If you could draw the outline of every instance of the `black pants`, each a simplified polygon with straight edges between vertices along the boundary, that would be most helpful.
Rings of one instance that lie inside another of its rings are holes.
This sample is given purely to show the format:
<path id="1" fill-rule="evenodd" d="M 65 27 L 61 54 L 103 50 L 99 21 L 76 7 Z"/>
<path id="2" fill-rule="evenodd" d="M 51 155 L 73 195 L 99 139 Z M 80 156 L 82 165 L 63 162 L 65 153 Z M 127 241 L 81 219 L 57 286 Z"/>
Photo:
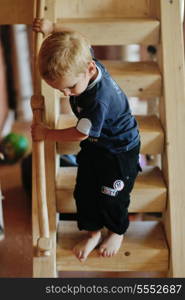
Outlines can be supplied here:
<path id="1" fill-rule="evenodd" d="M 141 169 L 139 163 L 139 157 L 140 143 L 138 146 L 129 151 L 118 154 L 113 154 L 104 150 L 101 150 L 94 147 L 87 147 L 86 149 L 82 149 L 77 156 L 77 161 L 79 165 L 74 193 L 74 197 L 76 201 L 78 229 L 83 230 L 94 231 L 100 229 L 104 226 L 113 232 L 119 234 L 123 234 L 127 229 L 129 225 L 128 212 L 128 208 L 130 201 L 130 193 L 133 189 L 134 183 L 138 173 Z"/>

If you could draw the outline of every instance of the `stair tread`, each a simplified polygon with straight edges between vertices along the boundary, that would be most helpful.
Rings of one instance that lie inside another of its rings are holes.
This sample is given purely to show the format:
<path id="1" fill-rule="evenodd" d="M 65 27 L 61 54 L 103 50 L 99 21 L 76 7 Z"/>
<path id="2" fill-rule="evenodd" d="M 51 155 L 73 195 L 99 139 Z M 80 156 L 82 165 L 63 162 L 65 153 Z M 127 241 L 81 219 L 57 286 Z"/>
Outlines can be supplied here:
<path id="1" fill-rule="evenodd" d="M 77 117 L 73 114 L 61 114 L 59 117 L 57 125 L 57 127 L 55 128 L 59 129 L 63 129 L 71 127 L 76 126 L 77 121 L 78 121 Z"/>
<path id="2" fill-rule="evenodd" d="M 111 23 L 109 22 L 118 23 L 147 23 L 147 24 L 151 23 L 160 24 L 159 20 L 158 20 L 154 18 L 132 18 L 114 17 L 97 17 L 79 18 L 66 18 L 66 17 L 61 19 L 59 18 L 58 17 L 58 21 L 62 23 L 69 22 L 82 23 L 94 23 L 98 22 L 103 23 Z"/>
<path id="3" fill-rule="evenodd" d="M 147 99 L 161 96 L 161 90 L 162 92 L 161 83 L 162 85 L 161 74 L 159 68 L 156 62 L 150 61 L 129 62 L 125 62 L 118 60 L 102 60 L 101 62 L 103 63 L 113 78 L 129 97 L 136 97 L 143 98 Z"/>
<path id="4" fill-rule="evenodd" d="M 136 115 L 136 120 L 137 120 L 141 131 L 144 132 L 157 132 L 163 134 L 164 131 L 163 130 L 161 123 L 159 119 L 156 115 Z"/>
<path id="5" fill-rule="evenodd" d="M 150 132 L 153 131 L 163 133 L 163 130 L 160 121 L 157 116 L 153 115 L 137 115 L 135 116 L 139 124 L 141 132 L 142 131 L 146 131 Z M 75 126 L 77 122 L 78 119 L 77 118 L 74 114 L 61 114 L 58 121 L 57 125 L 57 129 L 62 129 L 67 128 L 70 126 Z"/>
<path id="6" fill-rule="evenodd" d="M 164 134 L 160 121 L 157 116 L 153 115 L 154 116 L 141 116 L 137 115 L 136 118 L 137 119 L 141 135 L 141 153 L 146 154 L 155 154 L 162 153 L 164 144 Z M 74 116 L 76 115 L 68 114 L 61 114 L 58 121 L 57 125 L 57 129 L 62 129 L 70 127 L 76 126 L 77 120 L 78 119 Z M 68 154 L 77 153 L 79 150 L 79 143 L 75 142 L 65 142 L 61 143 L 57 143 L 58 147 L 58 152 L 64 154 Z M 70 151 L 74 151 L 75 152 L 70 152 Z"/>
<path id="7" fill-rule="evenodd" d="M 161 96 L 161 74 L 158 66 L 156 62 L 150 61 L 128 62 L 121 61 L 117 60 L 102 60 L 102 62 L 105 66 L 113 78 L 118 84 L 125 92 L 128 96 L 133 97 L 139 97 L 146 98 L 157 97 Z"/>
<path id="8" fill-rule="evenodd" d="M 165 190 L 166 188 L 163 180 L 162 179 L 162 175 L 160 169 L 157 167 L 148 166 L 148 167 L 143 168 L 143 170 L 137 177 L 135 184 L 135 188 L 137 189 L 141 189 L 149 187 L 149 188 L 160 189 Z M 57 190 L 64 189 L 73 189 L 77 172 L 77 167 L 60 167 L 59 170 L 56 180 L 56 188 Z"/>
<path id="9" fill-rule="evenodd" d="M 107 68 L 112 74 L 120 74 L 124 76 L 126 76 L 131 73 L 137 73 L 137 75 L 139 71 L 140 76 L 143 75 L 152 75 L 154 74 L 160 76 L 160 73 L 159 68 L 156 62 L 152 61 L 140 61 L 132 62 L 116 60 L 101 60 L 101 61 Z"/>
<path id="10" fill-rule="evenodd" d="M 165 209 L 166 197 L 167 190 L 160 169 L 157 167 L 146 166 L 143 170 L 143 172 L 138 175 L 135 183 L 134 188 L 131 194 L 131 198 L 132 200 L 129 208 L 129 212 L 160 212 Z M 57 206 L 57 210 L 61 212 L 72 213 L 76 212 L 75 203 L 73 197 L 73 191 L 75 183 L 76 175 L 77 171 L 77 167 L 61 167 L 56 178 L 56 190 Z"/>
<path id="11" fill-rule="evenodd" d="M 158 221 L 150 221 L 130 222 L 130 225 L 125 235 L 123 243 L 119 252 L 113 258 L 105 258 L 99 257 L 97 249 L 92 252 L 84 263 L 80 263 L 73 253 L 72 250 L 76 243 L 83 238 L 85 234 L 83 231 L 79 231 L 75 222 L 69 221 L 63 221 L 59 223 L 58 234 L 57 257 L 57 268 L 60 270 L 77 270 L 116 271 L 162 271 L 167 270 L 168 264 L 168 248 L 166 243 L 162 226 Z"/>
<path id="12" fill-rule="evenodd" d="M 133 44 L 137 44 L 137 43 L 146 45 L 151 44 L 158 44 L 159 40 L 159 30 L 160 24 L 159 20 L 152 18 L 132 18 L 110 17 L 98 17 L 94 18 L 58 18 L 56 22 L 64 24 L 68 28 L 74 29 L 78 31 L 87 36 L 90 41 L 92 45 L 112 45 Z M 99 30 L 97 32 L 97 26 Z"/>
<path id="13" fill-rule="evenodd" d="M 157 116 L 153 115 L 136 115 L 135 117 L 139 124 L 140 130 L 142 131 L 149 132 L 153 131 L 154 132 L 158 132 L 163 133 L 163 129 L 162 128 L 161 123 Z M 78 120 L 77 117 L 73 114 L 61 114 L 58 121 L 57 125 L 57 129 L 61 129 L 68 128 L 68 127 L 75 126 Z"/>

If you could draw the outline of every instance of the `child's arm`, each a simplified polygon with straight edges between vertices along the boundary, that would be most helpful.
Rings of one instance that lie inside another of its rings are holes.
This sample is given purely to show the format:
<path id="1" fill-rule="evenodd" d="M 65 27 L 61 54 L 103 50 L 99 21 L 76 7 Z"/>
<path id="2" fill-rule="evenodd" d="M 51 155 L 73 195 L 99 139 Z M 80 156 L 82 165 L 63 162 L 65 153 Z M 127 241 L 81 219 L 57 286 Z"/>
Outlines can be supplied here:
<path id="1" fill-rule="evenodd" d="M 63 129 L 50 129 L 46 127 L 41 124 L 34 124 L 31 126 L 32 130 L 31 131 L 33 140 L 36 141 L 46 140 L 50 141 L 63 142 L 71 142 L 75 141 L 79 142 L 87 138 L 88 136 L 80 132 L 74 127 Z"/>
<path id="2" fill-rule="evenodd" d="M 64 27 L 63 26 L 63 25 L 58 23 L 54 23 L 47 19 L 45 19 L 35 18 L 32 27 L 34 31 L 43 33 L 44 35 L 45 36 L 46 36 L 55 32 L 70 31 L 72 30 Z"/>

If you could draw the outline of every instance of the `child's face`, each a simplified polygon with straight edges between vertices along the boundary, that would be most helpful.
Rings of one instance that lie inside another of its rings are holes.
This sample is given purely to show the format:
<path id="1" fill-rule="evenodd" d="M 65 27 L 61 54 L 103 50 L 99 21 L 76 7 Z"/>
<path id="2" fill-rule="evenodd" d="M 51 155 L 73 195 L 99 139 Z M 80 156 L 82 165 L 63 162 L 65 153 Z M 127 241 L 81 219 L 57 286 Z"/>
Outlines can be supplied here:
<path id="1" fill-rule="evenodd" d="M 96 65 L 95 64 L 93 60 L 92 62 L 90 62 L 85 73 L 81 73 L 77 76 L 68 76 L 62 77 L 54 81 L 52 81 L 46 80 L 47 83 L 52 87 L 59 90 L 64 93 L 65 96 L 77 96 L 84 92 L 86 89 L 90 80 L 91 79 L 95 79 L 97 75 Z"/>

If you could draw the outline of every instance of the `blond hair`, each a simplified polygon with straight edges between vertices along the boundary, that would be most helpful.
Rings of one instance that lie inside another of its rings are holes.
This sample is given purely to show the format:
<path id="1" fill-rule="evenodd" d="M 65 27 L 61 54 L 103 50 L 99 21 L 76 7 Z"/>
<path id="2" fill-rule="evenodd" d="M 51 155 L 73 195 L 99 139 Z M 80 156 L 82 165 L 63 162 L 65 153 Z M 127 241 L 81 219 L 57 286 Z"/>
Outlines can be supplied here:
<path id="1" fill-rule="evenodd" d="M 44 40 L 41 46 L 39 53 L 38 61 L 40 74 L 44 79 L 52 81 L 60 77 L 71 74 L 75 76 L 81 73 L 85 73 L 87 68 L 88 62 L 92 60 L 89 44 L 85 37 L 83 37 L 80 33 L 73 31 L 64 31 L 51 34 Z"/>

